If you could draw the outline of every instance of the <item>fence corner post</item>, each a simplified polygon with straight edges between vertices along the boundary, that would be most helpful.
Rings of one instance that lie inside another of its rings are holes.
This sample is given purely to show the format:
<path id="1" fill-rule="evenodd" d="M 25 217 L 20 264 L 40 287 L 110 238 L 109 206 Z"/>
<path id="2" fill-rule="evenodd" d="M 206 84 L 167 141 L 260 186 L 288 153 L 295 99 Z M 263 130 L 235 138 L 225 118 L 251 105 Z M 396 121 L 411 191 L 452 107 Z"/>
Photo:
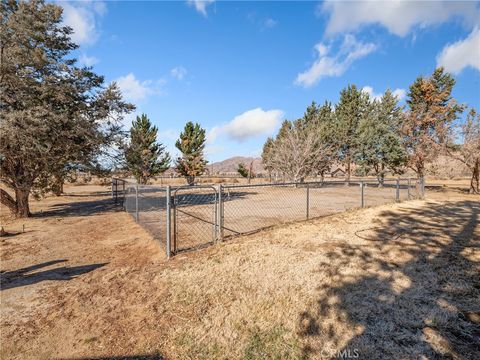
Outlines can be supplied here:
<path id="1" fill-rule="evenodd" d="M 171 254 L 171 189 L 170 185 L 167 185 L 166 188 L 166 254 L 167 258 L 170 258 Z"/>
<path id="2" fill-rule="evenodd" d="M 223 188 L 221 184 L 219 184 L 217 189 L 218 193 L 217 212 L 216 222 L 217 236 L 217 241 L 223 241 L 224 233 L 224 228 L 223 224 L 224 216 L 223 199 L 222 194 Z"/>
<path id="3" fill-rule="evenodd" d="M 361 208 L 364 208 L 365 203 L 364 202 L 364 181 L 360 181 L 360 185 L 361 197 Z"/>
<path id="4" fill-rule="evenodd" d="M 396 180 L 396 202 L 399 202 L 400 200 L 400 180 L 398 177 Z"/>

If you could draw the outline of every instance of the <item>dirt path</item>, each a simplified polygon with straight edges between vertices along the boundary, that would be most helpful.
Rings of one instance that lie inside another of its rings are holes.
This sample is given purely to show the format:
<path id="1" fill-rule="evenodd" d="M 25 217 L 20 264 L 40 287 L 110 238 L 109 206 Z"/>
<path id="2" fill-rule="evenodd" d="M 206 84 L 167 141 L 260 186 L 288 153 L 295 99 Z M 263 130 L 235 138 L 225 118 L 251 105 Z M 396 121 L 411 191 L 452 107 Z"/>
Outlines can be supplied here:
<path id="1" fill-rule="evenodd" d="M 348 212 L 305 223 L 297 223 L 241 238 L 167 261 L 157 243 L 127 215 L 112 207 L 107 195 L 92 194 L 92 189 L 85 188 L 68 196 L 43 200 L 34 210 L 43 209 L 43 214 L 25 222 L 27 232 L 1 239 L 1 359 L 85 359 L 127 356 L 136 359 L 143 354 L 150 354 L 150 360 L 163 356 L 171 359 L 214 358 L 329 358 L 341 351 L 360 352 L 360 358 L 411 358 L 443 356 L 472 359 L 480 353 L 479 340 L 480 203 L 479 198 L 458 194 L 436 194 L 428 202 L 417 201 Z M 21 231 L 23 221 L 7 223 L 7 231 Z"/>

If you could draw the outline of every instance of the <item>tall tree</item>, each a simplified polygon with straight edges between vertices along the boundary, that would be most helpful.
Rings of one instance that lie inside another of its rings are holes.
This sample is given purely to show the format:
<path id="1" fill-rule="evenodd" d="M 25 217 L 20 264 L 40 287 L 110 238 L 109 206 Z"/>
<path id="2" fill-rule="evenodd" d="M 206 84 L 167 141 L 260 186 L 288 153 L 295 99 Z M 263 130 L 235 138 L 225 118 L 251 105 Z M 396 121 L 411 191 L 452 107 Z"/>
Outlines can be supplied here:
<path id="1" fill-rule="evenodd" d="M 188 122 L 185 126 L 184 130 L 181 134 L 175 145 L 182 154 L 182 156 L 176 159 L 176 171 L 186 178 L 188 184 L 193 186 L 196 176 L 202 175 L 206 167 L 207 162 L 204 158 L 204 151 L 206 138 L 205 137 L 205 131 L 198 123 L 194 124 L 192 122 Z"/>
<path id="2" fill-rule="evenodd" d="M 147 184 L 148 180 L 156 175 L 164 172 L 168 169 L 171 160 L 170 156 L 163 145 L 157 141 L 157 134 L 158 130 L 156 126 L 153 126 L 146 114 L 142 114 L 141 116 L 137 116 L 133 122 L 130 131 L 130 142 L 125 148 L 125 153 L 126 167 L 134 176 L 139 184 Z"/>
<path id="3" fill-rule="evenodd" d="M 267 171 L 269 177 L 269 181 L 272 181 L 272 172 L 274 169 L 272 161 L 272 157 L 274 149 L 274 142 L 273 138 L 270 137 L 269 136 L 263 146 L 263 150 L 261 156 L 264 169 Z"/>
<path id="4" fill-rule="evenodd" d="M 350 85 L 341 91 L 340 95 L 340 99 L 335 109 L 335 142 L 339 149 L 338 156 L 339 160 L 345 165 L 345 182 L 348 186 L 351 175 L 351 166 L 357 147 L 357 132 L 359 124 L 367 115 L 369 108 L 369 96 L 354 85 Z"/>
<path id="5" fill-rule="evenodd" d="M 437 68 L 430 77 L 418 77 L 410 87 L 407 100 L 408 110 L 404 117 L 401 131 L 403 136 L 408 158 L 407 164 L 423 182 L 425 175 L 425 164 L 430 161 L 434 160 L 444 145 L 452 135 L 452 122 L 457 119 L 459 113 L 463 111 L 463 106 L 459 105 L 451 95 L 455 82 L 454 78 L 449 74 L 444 72 L 444 68 Z"/>
<path id="6" fill-rule="evenodd" d="M 370 107 L 370 111 L 361 121 L 358 128 L 357 137 L 357 147 L 355 159 L 357 164 L 367 173 L 373 170 L 379 182 L 379 186 L 383 186 L 385 174 L 389 172 L 396 174 L 400 173 L 406 161 L 406 154 L 402 144 L 399 129 L 402 113 L 402 109 L 398 105 L 398 101 L 391 91 L 387 90 L 380 100 L 373 101 Z"/>
<path id="7" fill-rule="evenodd" d="M 103 77 L 97 75 L 89 68 L 76 67 L 76 60 L 68 55 L 78 47 L 71 40 L 72 28 L 62 26 L 62 7 L 39 0 L 19 2 L 12 0 L 1 2 L 2 21 L 0 31 L 0 178 L 14 193 L 13 198 L 6 190 L 0 189 L 0 201 L 19 217 L 30 216 L 29 195 L 39 196 L 50 189 L 54 173 L 69 163 L 91 162 L 121 135 L 120 122 L 125 114 L 133 109 L 133 105 L 124 102 L 117 86 L 113 84 L 105 88 Z"/>
<path id="8" fill-rule="evenodd" d="M 469 192 L 475 194 L 480 194 L 480 116 L 475 109 L 472 108 L 468 113 L 465 122 L 458 127 L 458 134 L 462 141 L 460 145 L 449 144 L 446 148 L 448 153 L 451 157 L 460 161 L 466 165 L 471 172 L 471 179 Z"/>

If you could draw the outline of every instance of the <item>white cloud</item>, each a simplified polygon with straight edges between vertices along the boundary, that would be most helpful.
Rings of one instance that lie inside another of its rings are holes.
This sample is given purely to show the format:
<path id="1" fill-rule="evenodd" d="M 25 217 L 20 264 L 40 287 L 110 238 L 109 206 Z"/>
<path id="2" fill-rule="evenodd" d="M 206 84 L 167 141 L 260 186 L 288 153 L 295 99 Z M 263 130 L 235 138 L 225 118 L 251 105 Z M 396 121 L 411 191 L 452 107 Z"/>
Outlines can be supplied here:
<path id="1" fill-rule="evenodd" d="M 382 93 L 374 93 L 374 91 L 372 87 L 368 86 L 364 86 L 361 91 L 369 95 L 370 99 L 375 100 L 380 100 L 383 95 Z"/>
<path id="2" fill-rule="evenodd" d="M 249 110 L 235 117 L 229 122 L 223 125 L 212 128 L 207 135 L 207 143 L 212 144 L 220 134 L 224 134 L 233 139 L 239 141 L 243 141 L 249 138 L 261 135 L 271 135 L 277 129 L 284 114 L 283 111 L 276 109 L 264 111 L 262 108 L 256 108 L 255 109 Z"/>
<path id="3" fill-rule="evenodd" d="M 187 0 L 187 3 L 191 6 L 193 6 L 196 10 L 198 12 L 201 14 L 206 17 L 207 15 L 207 7 L 213 3 L 215 1 L 213 0 Z"/>
<path id="4" fill-rule="evenodd" d="M 392 93 L 393 95 L 397 97 L 398 101 L 399 101 L 403 100 L 406 96 L 406 91 L 405 89 L 397 88 Z"/>
<path id="5" fill-rule="evenodd" d="M 72 41 L 80 45 L 91 45 L 97 41 L 99 34 L 98 23 L 100 17 L 104 15 L 106 11 L 106 4 L 101 2 L 82 1 L 84 2 L 62 2 L 61 5 L 63 8 L 63 25 L 71 27 L 73 30 L 71 37 Z"/>
<path id="6" fill-rule="evenodd" d="M 322 43 L 315 44 L 315 48 L 318 57 L 308 70 L 298 75 L 295 81 L 295 84 L 307 87 L 312 86 L 319 82 L 322 78 L 327 77 L 340 76 L 351 66 L 354 61 L 366 56 L 376 50 L 377 46 L 372 43 L 364 43 L 357 41 L 353 35 L 345 35 L 339 50 L 336 55 L 328 56 L 332 48 Z"/>
<path id="7" fill-rule="evenodd" d="M 166 82 L 163 80 L 153 81 L 151 80 L 139 81 L 132 72 L 127 75 L 120 77 L 115 80 L 119 87 L 125 99 L 132 101 L 137 101 L 145 99 L 149 95 L 155 94 L 160 95 L 164 93 L 160 87 Z"/>
<path id="8" fill-rule="evenodd" d="M 383 93 L 375 93 L 373 88 L 370 86 L 365 86 L 362 88 L 362 92 L 364 92 L 368 94 L 371 100 L 378 100 L 382 99 Z M 398 88 L 391 92 L 395 96 L 396 96 L 398 101 L 400 101 L 404 99 L 406 95 L 406 90 L 404 89 Z"/>
<path id="9" fill-rule="evenodd" d="M 187 71 L 184 67 L 180 66 L 178 66 L 170 70 L 170 72 L 171 76 L 178 80 L 183 80 L 187 73 Z"/>
<path id="10" fill-rule="evenodd" d="M 464 24 L 471 27 L 479 23 L 480 13 L 477 2 L 471 1 L 407 1 L 393 0 L 391 1 L 326 1 L 319 6 L 320 13 L 328 14 L 329 18 L 326 29 L 326 34 L 331 34 L 345 32 L 354 31 L 365 25 L 374 24 L 379 24 L 387 28 L 389 32 L 399 36 L 405 36 L 415 26 L 424 27 L 442 23 L 454 17 L 463 19 Z"/>
<path id="11" fill-rule="evenodd" d="M 437 57 L 437 65 L 444 67 L 446 71 L 457 74 L 467 67 L 471 67 L 480 71 L 480 28 L 478 27 L 472 31 L 468 37 L 452 44 L 447 45 Z"/>
<path id="12" fill-rule="evenodd" d="M 99 61 L 96 57 L 92 56 L 89 56 L 83 53 L 79 56 L 78 62 L 79 61 L 80 66 L 85 66 L 89 67 L 94 65 L 98 63 Z"/>

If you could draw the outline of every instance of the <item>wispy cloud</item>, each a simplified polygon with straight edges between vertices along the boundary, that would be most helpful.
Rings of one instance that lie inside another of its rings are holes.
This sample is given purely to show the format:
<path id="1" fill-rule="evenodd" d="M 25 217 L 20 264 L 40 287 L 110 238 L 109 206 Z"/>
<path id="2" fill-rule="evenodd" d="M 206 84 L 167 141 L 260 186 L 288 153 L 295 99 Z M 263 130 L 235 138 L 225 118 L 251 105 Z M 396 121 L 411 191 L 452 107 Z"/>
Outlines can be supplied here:
<path id="1" fill-rule="evenodd" d="M 461 72 L 464 68 L 471 67 L 480 71 L 480 28 L 478 27 L 471 32 L 467 38 L 446 46 L 437 57 L 437 65 L 444 67 L 446 71 L 457 74 Z"/>
<path id="2" fill-rule="evenodd" d="M 399 36 L 405 36 L 415 27 L 425 27 L 442 23 L 454 17 L 461 18 L 466 26 L 471 28 L 480 22 L 480 12 L 477 2 L 471 1 L 355 1 L 334 1 L 328 0 L 319 5 L 318 11 L 321 15 L 325 14 L 329 17 L 326 29 L 326 34 L 331 34 L 355 31 L 364 26 L 372 24 L 379 24 L 387 28 L 389 32 Z"/>
<path id="3" fill-rule="evenodd" d="M 172 77 L 178 80 L 183 80 L 186 75 L 187 75 L 187 71 L 184 67 L 180 66 L 178 66 L 170 70 L 170 73 Z"/>
<path id="4" fill-rule="evenodd" d="M 198 12 L 204 16 L 206 17 L 208 15 L 207 12 L 207 7 L 215 2 L 213 1 L 215 0 L 187 0 L 187 4 L 194 7 L 196 10 Z"/>
<path id="5" fill-rule="evenodd" d="M 337 53 L 330 56 L 331 50 L 331 46 L 323 43 L 319 43 L 314 46 L 317 53 L 317 58 L 309 69 L 297 75 L 295 82 L 295 84 L 305 87 L 309 87 L 318 83 L 322 78 L 340 76 L 351 66 L 353 62 L 373 52 L 378 48 L 374 43 L 364 43 L 357 41 L 353 35 L 345 35 Z"/>
<path id="6" fill-rule="evenodd" d="M 96 57 L 92 56 L 89 56 L 84 53 L 82 53 L 79 57 L 78 61 L 81 66 L 85 66 L 89 67 L 94 65 L 98 63 L 99 61 Z"/>
<path id="7" fill-rule="evenodd" d="M 127 100 L 132 101 L 137 101 L 144 100 L 147 96 L 152 95 L 161 95 L 165 94 L 162 88 L 166 81 L 162 79 L 154 81 L 155 80 L 147 80 L 141 81 L 137 79 L 133 73 L 130 73 L 125 76 L 120 77 L 115 80 L 119 87 L 123 95 Z"/>
<path id="8" fill-rule="evenodd" d="M 276 27 L 278 25 L 278 21 L 273 19 L 274 18 L 267 18 L 262 21 L 262 27 L 261 25 L 262 30 L 269 29 Z"/>
<path id="9" fill-rule="evenodd" d="M 95 43 L 99 36 L 99 19 L 105 14 L 107 9 L 104 2 L 83 1 L 81 2 L 62 2 L 61 5 L 63 8 L 63 25 L 71 27 L 73 30 L 71 37 L 74 42 L 80 45 L 91 45 Z"/>
<path id="10" fill-rule="evenodd" d="M 275 19 L 271 17 L 264 17 L 259 15 L 255 12 L 252 12 L 247 15 L 248 22 L 249 21 L 256 26 L 262 31 L 271 29 L 277 26 L 279 22 Z"/>

